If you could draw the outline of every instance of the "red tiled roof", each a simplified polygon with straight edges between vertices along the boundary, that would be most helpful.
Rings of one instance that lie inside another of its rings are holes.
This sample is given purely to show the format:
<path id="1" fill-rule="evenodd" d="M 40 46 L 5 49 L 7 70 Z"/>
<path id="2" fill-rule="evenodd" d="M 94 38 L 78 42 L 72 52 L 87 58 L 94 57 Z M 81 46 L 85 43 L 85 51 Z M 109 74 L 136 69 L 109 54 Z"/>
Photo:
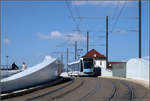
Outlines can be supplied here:
<path id="1" fill-rule="evenodd" d="M 90 50 L 89 52 L 83 56 L 81 57 L 86 58 L 107 58 L 102 54 L 101 54 L 94 49 Z"/>

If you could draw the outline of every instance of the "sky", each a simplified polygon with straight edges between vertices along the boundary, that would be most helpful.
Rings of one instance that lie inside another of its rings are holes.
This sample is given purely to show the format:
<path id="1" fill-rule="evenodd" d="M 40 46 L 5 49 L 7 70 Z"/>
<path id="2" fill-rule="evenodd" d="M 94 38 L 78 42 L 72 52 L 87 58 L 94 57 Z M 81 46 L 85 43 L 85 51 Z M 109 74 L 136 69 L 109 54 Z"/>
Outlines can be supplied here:
<path id="1" fill-rule="evenodd" d="M 39 63 L 43 60 L 45 56 L 49 55 L 55 58 L 60 58 L 63 54 L 63 62 L 66 63 L 66 53 L 67 47 L 69 50 L 69 62 L 74 61 L 74 44 L 77 40 L 78 48 L 83 50 L 78 52 L 79 55 L 82 56 L 86 53 L 86 31 L 89 31 L 89 50 L 94 49 L 101 53 L 105 55 L 105 42 L 106 16 L 108 16 L 109 28 L 109 61 L 126 61 L 132 58 L 138 57 L 138 1 L 67 1 L 69 2 L 63 1 L 33 1 L 19 2 L 3 1 L 1 4 L 1 11 L 2 20 L 1 24 L 2 32 L 1 42 L 2 58 L 1 63 L 6 65 L 6 56 L 9 56 L 8 61 L 10 65 L 15 61 L 17 65 L 21 65 L 23 61 L 29 66 L 35 65 Z M 150 6 L 148 1 L 142 1 L 142 57 L 149 56 L 148 50 L 149 48 L 149 6 Z"/>

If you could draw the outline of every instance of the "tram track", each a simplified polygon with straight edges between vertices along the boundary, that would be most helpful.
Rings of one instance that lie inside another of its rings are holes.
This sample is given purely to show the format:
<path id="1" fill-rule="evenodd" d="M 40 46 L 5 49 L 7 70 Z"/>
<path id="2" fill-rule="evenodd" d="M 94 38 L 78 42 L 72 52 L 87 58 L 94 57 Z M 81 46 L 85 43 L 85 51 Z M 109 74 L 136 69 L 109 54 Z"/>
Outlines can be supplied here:
<path id="1" fill-rule="evenodd" d="M 61 87 L 57 88 L 56 89 L 43 94 L 32 98 L 27 99 L 26 101 L 32 101 L 45 96 L 50 95 L 61 90 L 66 88 L 67 87 L 71 85 L 75 82 L 75 79 L 73 78 L 74 79 L 67 84 Z"/>
<path id="2" fill-rule="evenodd" d="M 134 97 L 134 92 L 132 86 L 128 84 L 128 82 L 123 81 L 119 80 L 104 78 L 110 82 L 109 84 L 113 86 L 111 87 L 113 87 L 111 91 L 113 92 L 107 97 L 102 101 L 133 101 Z M 109 89 L 108 91 L 110 91 Z"/>
<path id="3" fill-rule="evenodd" d="M 66 83 L 59 84 L 55 86 L 46 88 L 47 89 L 42 89 L 33 93 L 10 99 L 6 100 L 7 101 L 141 101 L 141 100 L 145 101 L 149 101 L 150 100 L 143 100 L 142 96 L 143 97 L 146 96 L 147 98 L 148 99 L 149 97 L 147 93 L 146 94 L 147 90 L 145 87 L 145 89 L 141 86 L 137 84 L 132 83 L 126 80 L 121 79 L 109 78 L 102 78 L 84 77 L 75 77 L 70 81 L 64 82 Z M 139 92 L 142 90 L 142 93 Z M 140 95 L 141 93 L 141 97 Z"/>
<path id="4" fill-rule="evenodd" d="M 98 91 L 100 87 L 99 80 L 97 80 L 96 85 L 96 87 L 94 88 L 87 94 L 78 100 L 79 101 L 85 101 L 91 96 L 97 92 L 97 89 Z"/>
<path id="5" fill-rule="evenodd" d="M 75 87 L 65 92 L 64 93 L 54 97 L 52 97 L 52 100 L 54 100 L 58 98 L 61 98 L 70 93 L 74 91 L 75 90 L 79 89 L 84 83 L 84 80 L 82 80 L 80 84 L 79 84 Z"/>
<path id="6" fill-rule="evenodd" d="M 53 93 L 48 93 L 44 94 L 44 97 L 43 95 L 34 97 L 34 98 L 27 99 L 26 101 L 40 101 L 44 99 L 44 101 L 53 101 L 63 98 L 65 96 L 66 96 L 74 91 L 79 89 L 84 83 L 84 80 L 83 79 L 79 79 L 75 78 L 73 79 L 74 81 L 73 80 L 70 86 L 70 84 L 62 86 L 63 87 L 58 88 L 55 90 L 49 91 Z"/>
<path id="7" fill-rule="evenodd" d="M 150 89 L 144 85 L 140 85 L 135 83 L 135 81 L 131 81 L 133 82 L 129 82 L 126 84 L 130 85 L 131 89 L 132 87 L 133 93 L 133 100 L 136 101 L 150 101 Z M 123 80 L 122 82 L 124 82 Z M 125 83 L 126 83 L 126 82 L 125 81 Z"/>
<path id="8" fill-rule="evenodd" d="M 133 101 L 134 99 L 134 92 L 132 87 L 130 87 L 132 86 L 128 84 L 123 81 L 120 80 L 119 82 L 126 86 L 128 88 L 129 92 L 130 96 L 129 94 L 130 98 L 129 96 L 129 101 Z"/>
<path id="9" fill-rule="evenodd" d="M 112 81 L 111 82 L 111 83 L 113 86 L 112 94 L 107 98 L 103 101 L 111 101 L 111 100 L 114 96 L 116 92 L 117 88 L 116 84 Z"/>

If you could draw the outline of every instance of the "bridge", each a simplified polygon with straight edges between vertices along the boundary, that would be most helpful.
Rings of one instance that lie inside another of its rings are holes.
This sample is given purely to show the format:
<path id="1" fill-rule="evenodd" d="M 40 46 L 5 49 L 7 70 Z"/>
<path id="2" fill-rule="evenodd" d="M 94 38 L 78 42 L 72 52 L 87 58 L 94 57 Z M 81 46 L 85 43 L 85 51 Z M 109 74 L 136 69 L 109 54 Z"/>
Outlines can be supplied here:
<path id="1" fill-rule="evenodd" d="M 19 92 L 15 92 L 10 94 L 3 95 L 2 97 L 3 101 L 149 101 L 150 97 L 150 93 L 147 85 L 141 85 L 140 83 L 134 82 L 131 80 L 112 77 L 73 77 L 71 78 L 62 78 L 64 79 L 60 82 L 56 84 L 47 83 L 40 86 L 31 88 L 29 89 L 23 90 Z"/>

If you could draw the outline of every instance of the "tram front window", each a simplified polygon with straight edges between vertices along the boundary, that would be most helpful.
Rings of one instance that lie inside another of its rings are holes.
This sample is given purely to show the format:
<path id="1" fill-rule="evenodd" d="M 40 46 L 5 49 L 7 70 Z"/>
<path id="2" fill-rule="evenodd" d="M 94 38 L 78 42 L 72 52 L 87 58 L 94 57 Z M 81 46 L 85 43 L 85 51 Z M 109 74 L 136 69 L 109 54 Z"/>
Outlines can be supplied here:
<path id="1" fill-rule="evenodd" d="M 93 62 L 89 61 L 84 61 L 84 72 L 89 73 L 93 72 L 92 71 Z"/>
<path id="2" fill-rule="evenodd" d="M 91 61 L 85 61 L 84 64 L 84 68 L 87 69 L 92 68 L 93 64 Z"/>

